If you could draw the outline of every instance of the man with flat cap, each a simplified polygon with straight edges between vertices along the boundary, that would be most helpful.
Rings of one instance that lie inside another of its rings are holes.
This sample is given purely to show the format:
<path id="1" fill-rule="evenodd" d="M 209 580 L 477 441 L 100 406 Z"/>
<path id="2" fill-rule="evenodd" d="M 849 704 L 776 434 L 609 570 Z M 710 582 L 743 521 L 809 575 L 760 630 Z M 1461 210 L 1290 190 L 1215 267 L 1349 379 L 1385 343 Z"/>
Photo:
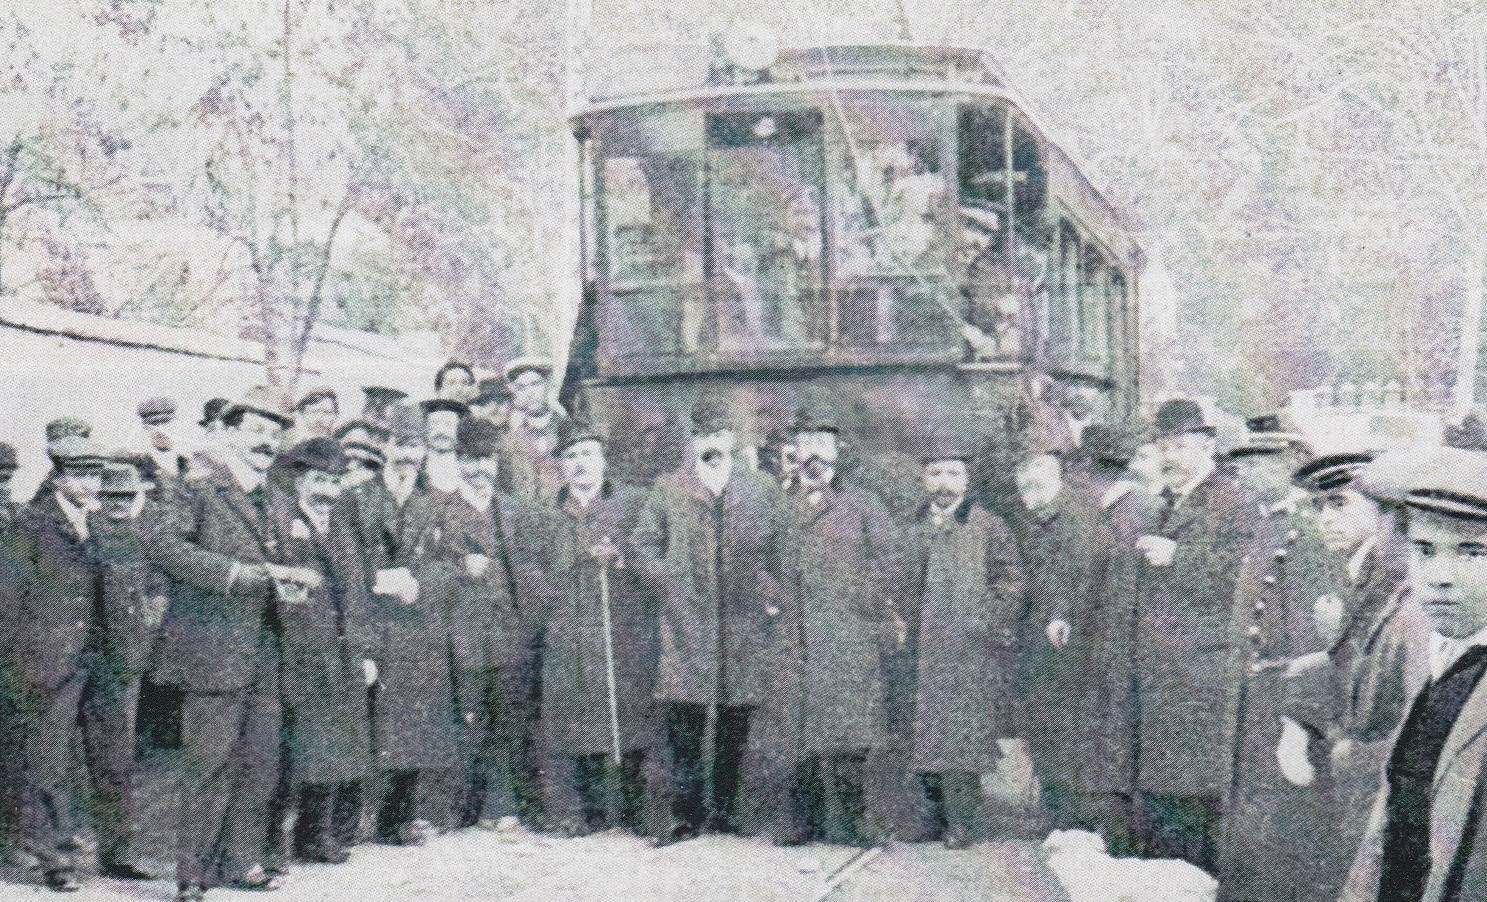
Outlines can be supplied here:
<path id="1" fill-rule="evenodd" d="M 1217 465 L 1215 432 L 1197 401 L 1176 398 L 1161 405 L 1154 420 L 1164 480 L 1160 512 L 1149 531 L 1136 538 L 1122 565 L 1132 586 L 1110 596 L 1132 607 L 1129 613 L 1115 618 L 1133 632 L 1113 644 L 1130 657 L 1127 661 L 1105 661 L 1107 678 L 1116 682 L 1104 692 L 1108 728 L 1122 732 L 1106 750 L 1115 786 L 1130 786 L 1143 853 L 1151 857 L 1179 857 L 1211 871 L 1216 869 L 1220 819 L 1232 782 L 1244 637 L 1237 634 L 1234 606 L 1241 568 L 1254 547 L 1257 513 L 1253 498 Z"/>
<path id="2" fill-rule="evenodd" d="M 516 818 L 535 815 L 539 800 L 532 711 L 542 616 L 547 597 L 545 563 L 551 548 L 545 523 L 537 510 L 500 489 L 501 429 L 483 418 L 467 417 L 458 424 L 456 451 L 463 480 L 459 490 L 446 504 L 450 547 L 460 563 L 449 602 L 450 657 L 453 662 L 454 696 L 462 737 L 454 818 L 458 825 L 511 828 Z"/>
<path id="3" fill-rule="evenodd" d="M 1347 902 L 1454 902 L 1487 898 L 1487 846 L 1481 831 L 1487 793 L 1487 684 L 1482 678 L 1487 671 L 1487 491 L 1487 453 L 1443 448 L 1423 466 L 1413 470 L 1405 497 L 1409 603 L 1420 606 L 1431 631 L 1426 644 L 1427 675 L 1422 687 L 1412 696 L 1388 754 L 1373 811 L 1341 899 Z"/>
<path id="4" fill-rule="evenodd" d="M 282 686 L 291 806 L 295 811 L 294 856 L 305 861 L 341 863 L 348 859 L 347 846 L 353 841 L 361 810 L 362 782 L 369 772 L 371 752 L 367 689 L 376 676 L 373 662 L 375 637 L 358 543 L 338 504 L 348 463 L 338 444 L 328 438 L 313 438 L 300 442 L 281 455 L 282 466 L 291 479 L 292 493 L 275 497 L 269 511 L 281 547 L 276 562 L 288 569 L 276 579 L 275 593 L 282 638 Z"/>
<path id="5" fill-rule="evenodd" d="M 461 360 L 450 360 L 440 367 L 434 378 L 435 397 L 465 405 L 474 397 L 476 390 L 476 374 L 472 365 Z"/>
<path id="6" fill-rule="evenodd" d="M 469 404 L 471 414 L 488 420 L 494 425 L 504 428 L 508 425 L 513 406 L 513 397 L 509 384 L 502 378 L 486 378 L 480 380 L 477 393 Z"/>
<path id="7" fill-rule="evenodd" d="M 329 438 L 333 436 L 340 419 L 339 399 L 335 391 L 327 387 L 318 387 L 307 391 L 300 399 L 294 409 L 296 428 L 300 440 L 315 438 Z"/>
<path id="8" fill-rule="evenodd" d="M 509 417 L 506 444 L 509 487 L 518 496 L 546 502 L 554 498 L 563 481 L 552 452 L 559 424 L 567 417 L 553 404 L 549 394 L 553 367 L 547 358 L 529 356 L 515 359 L 506 367 L 505 376 L 513 398 L 513 408 Z"/>
<path id="9" fill-rule="evenodd" d="M 879 828 L 867 821 L 866 770 L 869 754 L 883 748 L 887 730 L 882 658 L 903 642 L 904 623 L 894 610 L 891 586 L 901 584 L 901 537 L 881 499 L 839 476 L 840 427 L 824 410 L 802 408 L 791 427 L 799 461 L 798 481 L 790 494 L 792 569 L 798 579 L 791 603 L 780 618 L 794 647 L 783 695 L 770 703 L 786 706 L 789 728 L 784 738 L 786 762 L 794 765 L 788 819 L 775 839 L 792 844 L 821 838 L 834 843 L 860 845 L 874 840 Z"/>
<path id="10" fill-rule="evenodd" d="M 273 388 L 252 388 L 224 411 L 220 453 L 189 476 L 163 527 L 145 543 L 155 561 L 176 583 L 162 630 L 153 681 L 183 692 L 181 737 L 184 769 L 177 851 L 178 900 L 199 900 L 212 885 L 227 884 L 250 889 L 270 889 L 278 884 L 263 866 L 269 834 L 269 808 L 278 782 L 280 758 L 280 631 L 271 571 L 284 549 L 271 517 L 267 476 L 292 420 L 286 399 Z"/>
<path id="11" fill-rule="evenodd" d="M 1410 695 L 1423 680 L 1427 628 L 1417 607 L 1408 603 L 1405 544 L 1395 528 L 1396 511 L 1408 488 L 1409 451 L 1378 456 L 1371 452 L 1342 452 L 1320 456 L 1297 469 L 1294 483 L 1308 493 L 1322 539 L 1344 577 L 1338 602 L 1345 614 L 1340 630 L 1324 650 L 1294 658 L 1284 672 L 1283 733 L 1274 755 L 1286 780 L 1300 789 L 1323 795 L 1322 815 L 1271 837 L 1271 846 L 1250 866 L 1285 876 L 1290 895 L 1303 888 L 1306 898 L 1335 898 L 1359 844 L 1393 735 L 1403 719 Z M 1276 881 L 1273 898 L 1284 896 Z"/>
<path id="12" fill-rule="evenodd" d="M 1011 702 L 1015 636 L 1024 602 L 1024 574 L 1012 534 L 1004 522 L 968 497 L 970 451 L 952 440 L 932 439 L 922 455 L 925 500 L 915 517 L 912 540 L 914 577 L 906 594 L 918 653 L 911 766 L 924 791 L 933 831 L 950 849 L 967 849 L 975 835 L 975 817 L 982 798 L 980 775 L 993 771 L 1001 744 L 1019 735 Z"/>
<path id="13" fill-rule="evenodd" d="M 365 397 L 360 417 L 364 421 L 380 426 L 385 426 L 388 422 L 393 405 L 407 398 L 407 393 L 398 389 L 382 386 L 366 386 L 362 390 Z"/>
<path id="14" fill-rule="evenodd" d="M 427 450 L 427 427 L 421 406 L 405 400 L 392 407 L 382 475 L 343 493 L 340 503 L 360 546 L 367 585 L 373 588 L 368 607 L 377 632 L 374 657 L 378 677 L 373 692 L 374 767 L 379 779 L 377 830 L 380 841 L 420 846 L 432 836 L 435 824 L 447 820 L 447 806 L 441 811 L 435 776 L 449 769 L 457 754 L 447 611 L 459 562 L 444 512 L 448 500 L 430 491 L 422 474 Z"/>
<path id="15" fill-rule="evenodd" d="M 105 454 L 90 440 L 71 435 L 50 443 L 49 451 L 56 469 L 51 492 L 30 502 L 17 525 L 14 559 L 6 560 L 0 586 L 5 619 L 16 631 L 4 652 L 15 657 L 10 671 L 19 678 L 16 690 L 21 748 L 19 831 L 23 847 L 38 859 L 46 885 L 57 892 L 77 890 L 79 844 L 68 791 L 72 749 L 77 733 L 82 696 L 88 680 L 89 640 L 99 628 L 99 566 L 87 517 L 98 505 Z"/>
<path id="16" fill-rule="evenodd" d="M 549 762 L 545 770 L 549 814 L 565 832 L 581 833 L 620 826 L 641 833 L 647 814 L 647 779 L 656 732 L 653 718 L 656 634 L 654 596 L 643 570 L 635 566 L 631 538 L 646 492 L 607 479 L 604 437 L 585 423 L 568 420 L 560 426 L 553 452 L 561 461 L 565 484 L 555 502 L 552 576 L 553 598 L 548 608 L 543 663 L 543 719 Z"/>
<path id="17" fill-rule="evenodd" d="M 63 416 L 48 422 L 44 428 L 48 449 L 55 443 L 69 437 L 90 438 L 92 431 L 91 424 L 80 418 L 72 416 Z M 51 495 L 55 490 L 54 482 L 59 472 L 55 459 L 48 454 L 53 466 L 38 487 L 30 500 L 35 500 Z"/>
<path id="18" fill-rule="evenodd" d="M 689 838 L 707 827 L 730 829 L 737 824 L 739 784 L 753 713 L 763 704 L 778 673 L 770 657 L 784 628 L 779 616 L 787 601 L 788 514 L 777 484 L 738 461 L 736 423 L 718 398 L 701 397 L 691 411 L 691 451 L 683 468 L 656 479 L 631 537 L 635 556 L 626 565 L 641 568 L 661 587 L 659 618 L 660 642 L 656 697 L 661 706 L 671 780 L 671 822 L 657 837 L 663 843 Z"/>

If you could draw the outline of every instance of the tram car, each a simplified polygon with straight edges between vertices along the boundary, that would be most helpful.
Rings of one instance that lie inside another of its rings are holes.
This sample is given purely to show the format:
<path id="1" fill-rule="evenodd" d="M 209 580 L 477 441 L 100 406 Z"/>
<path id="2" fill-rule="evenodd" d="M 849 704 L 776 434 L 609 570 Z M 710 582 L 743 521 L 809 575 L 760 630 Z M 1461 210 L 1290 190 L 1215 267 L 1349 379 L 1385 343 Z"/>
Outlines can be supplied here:
<path id="1" fill-rule="evenodd" d="M 1091 386 L 1114 417 L 1132 412 L 1139 395 L 1137 285 L 1142 256 L 1119 215 L 1018 101 L 993 62 L 977 50 L 917 46 L 841 46 L 780 51 L 756 33 L 714 48 L 652 48 L 608 55 L 572 125 L 581 149 L 583 299 L 572 344 L 564 397 L 615 431 L 612 464 L 621 476 L 643 483 L 680 462 L 688 410 L 702 392 L 726 399 L 741 425 L 741 444 L 765 452 L 801 407 L 831 410 L 861 477 L 893 502 L 913 498 L 919 451 L 928 437 L 961 441 L 981 452 L 982 484 L 993 485 L 1011 453 L 1036 439 L 1039 403 L 1071 385 Z"/>

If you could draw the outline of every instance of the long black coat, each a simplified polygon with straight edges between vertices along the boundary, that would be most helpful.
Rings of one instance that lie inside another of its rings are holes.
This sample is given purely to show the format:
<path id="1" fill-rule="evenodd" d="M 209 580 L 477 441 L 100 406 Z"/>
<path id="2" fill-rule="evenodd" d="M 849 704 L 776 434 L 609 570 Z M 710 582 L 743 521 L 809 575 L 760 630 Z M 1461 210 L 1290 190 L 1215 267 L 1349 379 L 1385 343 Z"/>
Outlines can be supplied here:
<path id="1" fill-rule="evenodd" d="M 281 545 L 280 563 L 313 569 L 325 582 L 299 603 L 279 602 L 278 613 L 282 637 L 281 687 L 292 778 L 297 782 L 336 783 L 364 778 L 371 762 L 370 726 L 363 661 L 373 653 L 374 639 L 360 550 L 347 524 L 333 516 L 328 534 L 320 535 L 287 499 L 274 505 L 274 521 Z"/>
<path id="2" fill-rule="evenodd" d="M 101 628 L 94 638 L 90 674 L 94 682 L 107 681 L 123 684 L 138 678 L 150 667 L 169 598 L 169 580 L 151 563 L 145 544 L 160 525 L 164 512 L 156 501 L 147 501 L 134 519 L 115 521 L 96 513 L 89 517 L 90 529 L 101 570 Z"/>
<path id="3" fill-rule="evenodd" d="M 632 539 L 636 564 L 661 586 L 659 625 L 660 647 L 656 694 L 659 701 L 746 706 L 762 704 L 774 680 L 776 612 L 787 602 L 782 580 L 788 540 L 788 520 L 782 494 L 773 481 L 738 464 L 721 499 L 716 499 L 689 467 L 658 478 L 639 515 Z"/>
<path id="4" fill-rule="evenodd" d="M 92 540 L 80 538 L 63 512 L 54 492 L 37 497 L 23 512 L 16 535 L 24 584 L 13 588 L 16 653 L 25 682 L 35 691 L 46 694 L 85 677 L 90 639 L 101 626 L 100 569 Z"/>
<path id="5" fill-rule="evenodd" d="M 625 566 L 612 566 L 609 571 L 609 607 L 621 751 L 626 752 L 646 747 L 655 736 L 653 718 L 657 644 L 655 595 L 641 571 L 628 563 L 636 558 L 630 538 L 645 498 L 645 491 L 619 484 L 606 484 L 600 496 L 584 509 L 565 490 L 558 493 L 551 577 L 556 591 L 548 611 L 543 669 L 543 716 L 548 751 L 562 756 L 612 752 L 613 744 L 598 566 L 587 550 L 607 536 L 620 547 Z"/>
<path id="6" fill-rule="evenodd" d="M 1020 735 L 1026 738 L 1035 767 L 1044 781 L 1073 782 L 1086 755 L 1085 740 L 1090 731 L 1082 716 L 1089 707 L 1095 680 L 1091 655 L 1103 599 L 1094 589 L 1098 534 L 1094 519 L 1083 500 L 1067 488 L 1044 510 L 1034 512 L 1020 505 L 1010 523 L 1026 578 L 1026 589 L 1017 618 L 1017 677 Z M 1062 648 L 1056 647 L 1047 639 L 1046 628 L 1055 619 L 1071 624 L 1070 640 Z"/>
<path id="7" fill-rule="evenodd" d="M 369 618 L 372 624 L 371 652 L 380 672 L 374 696 L 373 746 L 375 767 L 381 770 L 445 769 L 454 758 L 458 732 L 450 665 L 448 612 L 458 557 L 449 546 L 443 500 L 420 486 L 401 506 L 381 480 L 373 480 L 343 494 L 338 511 L 355 536 L 361 552 L 367 587 L 373 587 L 378 570 L 408 567 L 421 587 L 414 605 L 389 596 L 369 594 Z"/>
<path id="8" fill-rule="evenodd" d="M 919 514 L 913 538 L 918 557 L 912 591 L 918 602 L 919 655 L 912 766 L 917 772 L 989 772 L 997 759 L 996 739 L 1016 736 L 1011 680 L 1015 632 L 1024 595 L 1024 574 L 1013 537 L 1003 520 L 967 500 L 944 523 L 935 524 L 927 508 Z"/>

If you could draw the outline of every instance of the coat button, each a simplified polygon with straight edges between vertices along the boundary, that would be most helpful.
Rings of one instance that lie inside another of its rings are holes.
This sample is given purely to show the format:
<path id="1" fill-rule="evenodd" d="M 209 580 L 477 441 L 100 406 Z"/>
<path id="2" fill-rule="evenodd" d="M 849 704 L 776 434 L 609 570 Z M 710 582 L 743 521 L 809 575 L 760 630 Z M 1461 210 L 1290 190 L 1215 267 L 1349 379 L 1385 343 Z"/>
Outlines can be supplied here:
<path id="1" fill-rule="evenodd" d="M 1275 549 L 1274 556 L 1276 560 L 1285 560 L 1288 556 L 1288 550 L 1284 548 Z"/>
<path id="2" fill-rule="evenodd" d="M 1261 633 L 1261 628 L 1257 625 L 1251 625 L 1246 632 L 1249 637 L 1257 640 Z"/>
<path id="3" fill-rule="evenodd" d="M 1256 613 L 1260 613 L 1266 610 L 1267 606 L 1266 602 L 1262 601 L 1257 601 L 1254 606 L 1254 610 Z"/>
<path id="4" fill-rule="evenodd" d="M 1268 575 L 1263 578 L 1263 583 L 1267 585 L 1274 585 L 1277 580 L 1273 575 Z"/>

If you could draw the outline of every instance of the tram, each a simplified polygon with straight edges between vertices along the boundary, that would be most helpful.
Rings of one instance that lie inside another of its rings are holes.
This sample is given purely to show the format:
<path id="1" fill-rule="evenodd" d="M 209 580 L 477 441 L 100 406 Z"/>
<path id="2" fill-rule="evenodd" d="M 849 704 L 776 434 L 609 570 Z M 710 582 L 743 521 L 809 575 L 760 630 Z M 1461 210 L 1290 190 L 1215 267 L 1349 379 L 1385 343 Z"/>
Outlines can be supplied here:
<path id="1" fill-rule="evenodd" d="M 1018 101 L 993 62 L 978 50 L 883 44 L 778 50 L 756 35 L 730 46 L 650 48 L 607 56 L 585 106 L 571 118 L 581 157 L 583 299 L 570 353 L 566 396 L 617 432 L 612 466 L 641 483 L 678 463 L 688 408 L 701 392 L 726 398 L 741 423 L 743 444 L 759 448 L 803 406 L 831 409 L 864 472 L 884 490 L 909 478 L 926 435 L 950 436 L 996 455 L 1016 449 L 1037 386 L 1093 385 L 1112 415 L 1130 413 L 1139 396 L 1137 287 L 1142 256 L 1119 215 Z"/>

